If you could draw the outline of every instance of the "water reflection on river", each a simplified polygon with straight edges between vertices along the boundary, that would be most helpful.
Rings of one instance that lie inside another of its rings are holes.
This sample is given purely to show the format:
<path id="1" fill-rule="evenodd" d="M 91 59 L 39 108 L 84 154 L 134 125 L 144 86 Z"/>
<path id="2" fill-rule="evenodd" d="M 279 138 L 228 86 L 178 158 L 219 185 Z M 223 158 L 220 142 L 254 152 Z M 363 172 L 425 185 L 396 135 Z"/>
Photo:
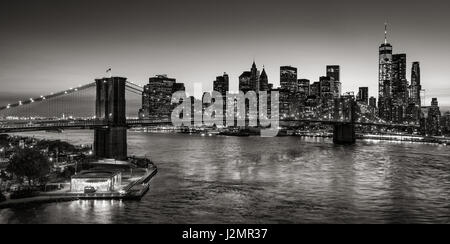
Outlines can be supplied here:
<path id="1" fill-rule="evenodd" d="M 177 134 L 149 134 L 129 132 L 129 154 L 151 156 L 159 168 L 159 172 L 152 182 L 151 191 L 139 202 L 101 201 L 81 201 L 45 204 L 24 208 L 0 210 L 0 223 L 393 223 L 420 223 L 425 222 L 450 223 L 450 149 L 445 146 L 407 143 L 360 141 L 355 146 L 337 146 L 327 139 L 309 139 L 294 137 L 266 138 L 254 137 L 206 137 Z M 59 134 L 37 133 L 37 137 L 56 138 L 66 140 L 76 144 L 93 143 L 93 134 L 88 131 L 72 131 Z"/>

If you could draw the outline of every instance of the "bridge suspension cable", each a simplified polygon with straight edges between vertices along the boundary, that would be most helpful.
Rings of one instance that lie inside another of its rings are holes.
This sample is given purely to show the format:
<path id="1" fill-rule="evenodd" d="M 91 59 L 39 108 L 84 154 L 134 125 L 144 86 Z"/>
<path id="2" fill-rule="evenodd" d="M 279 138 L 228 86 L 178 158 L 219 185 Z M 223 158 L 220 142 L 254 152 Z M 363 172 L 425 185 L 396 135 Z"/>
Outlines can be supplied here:
<path id="1" fill-rule="evenodd" d="M 91 95 L 95 94 L 95 82 L 93 82 L 88 84 L 79 86 L 65 90 L 18 101 L 14 103 L 8 104 L 0 107 L 0 118 L 5 119 L 20 119 L 43 118 L 51 118 L 75 116 L 80 117 L 92 117 L 94 114 L 94 109 L 95 99 Z M 78 107 L 75 110 L 74 107 Z"/>

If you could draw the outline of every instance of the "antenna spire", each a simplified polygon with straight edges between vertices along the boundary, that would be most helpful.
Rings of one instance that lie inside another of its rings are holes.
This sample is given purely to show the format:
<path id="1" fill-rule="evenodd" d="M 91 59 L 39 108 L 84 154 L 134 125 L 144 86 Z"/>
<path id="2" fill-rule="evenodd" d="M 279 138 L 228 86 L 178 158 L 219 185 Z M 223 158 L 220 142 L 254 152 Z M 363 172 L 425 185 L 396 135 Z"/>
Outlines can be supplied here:
<path id="1" fill-rule="evenodd" d="M 387 33 L 388 35 L 387 30 L 388 25 L 386 21 L 385 23 L 385 34 L 384 43 L 387 44 Z"/>

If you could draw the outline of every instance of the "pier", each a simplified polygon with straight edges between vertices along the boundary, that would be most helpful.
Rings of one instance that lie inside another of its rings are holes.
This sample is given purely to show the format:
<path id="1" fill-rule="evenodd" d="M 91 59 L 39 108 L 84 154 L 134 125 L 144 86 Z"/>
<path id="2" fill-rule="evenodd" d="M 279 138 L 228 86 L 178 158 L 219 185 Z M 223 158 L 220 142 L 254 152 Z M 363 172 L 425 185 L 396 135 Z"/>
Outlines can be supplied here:
<path id="1" fill-rule="evenodd" d="M 32 197 L 17 199 L 10 199 L 0 203 L 0 209 L 24 206 L 31 204 L 39 204 L 55 202 L 61 202 L 81 200 L 140 200 L 147 193 L 150 188 L 150 180 L 156 175 L 158 171 L 156 166 L 152 165 L 152 167 L 148 169 L 148 171 L 137 180 L 132 181 L 122 188 L 116 191 L 92 193 L 77 193 L 71 192 L 66 189 L 55 192 L 41 192 L 39 195 Z"/>

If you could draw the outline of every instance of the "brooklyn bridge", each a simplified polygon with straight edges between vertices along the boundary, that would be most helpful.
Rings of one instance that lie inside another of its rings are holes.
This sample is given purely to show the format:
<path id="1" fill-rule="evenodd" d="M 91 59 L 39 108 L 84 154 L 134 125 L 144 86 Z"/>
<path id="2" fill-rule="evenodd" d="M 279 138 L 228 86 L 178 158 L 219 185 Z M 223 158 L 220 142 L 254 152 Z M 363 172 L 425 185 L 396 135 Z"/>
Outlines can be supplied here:
<path id="1" fill-rule="evenodd" d="M 66 90 L 23 100 L 0 107 L 0 133 L 7 133 L 31 131 L 72 129 L 90 129 L 94 131 L 94 152 L 97 157 L 104 158 L 125 159 L 127 155 L 127 129 L 137 127 L 172 125 L 170 119 L 141 119 L 136 116 L 127 116 L 127 109 L 138 112 L 139 108 L 127 105 L 127 100 L 131 96 L 141 97 L 143 92 L 142 87 L 122 77 L 100 78 L 91 83 Z M 363 127 L 410 128 L 419 128 L 414 124 L 393 124 L 363 113 L 355 101 L 351 101 L 338 108 L 338 112 L 322 111 L 315 117 L 281 118 L 279 125 L 283 127 L 295 127 L 303 123 L 314 123 L 333 126 L 333 142 L 337 144 L 352 144 L 356 141 L 355 126 Z M 91 102 L 92 106 L 87 109 L 82 107 L 82 103 Z M 331 116 L 321 116 L 327 113 Z"/>

